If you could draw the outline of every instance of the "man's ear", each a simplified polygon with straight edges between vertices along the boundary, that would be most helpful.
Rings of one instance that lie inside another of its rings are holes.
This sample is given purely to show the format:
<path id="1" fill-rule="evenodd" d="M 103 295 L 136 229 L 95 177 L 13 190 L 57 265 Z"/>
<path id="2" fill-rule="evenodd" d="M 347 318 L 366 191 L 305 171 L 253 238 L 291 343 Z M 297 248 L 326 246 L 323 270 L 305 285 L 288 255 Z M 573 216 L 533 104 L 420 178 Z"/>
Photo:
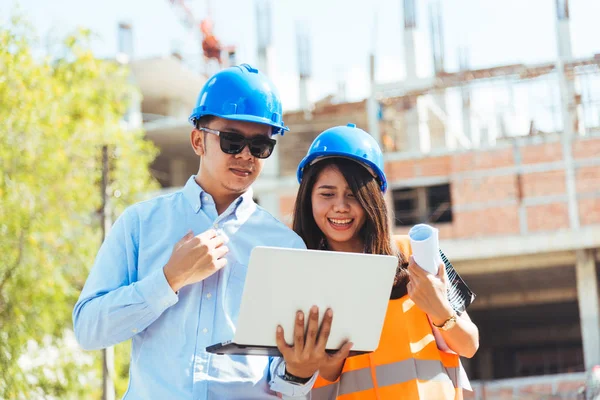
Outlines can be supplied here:
<path id="1" fill-rule="evenodd" d="M 191 144 L 193 148 L 195 153 L 199 156 L 204 156 L 205 152 L 205 133 L 197 129 L 195 129 L 191 132 L 190 136 Z"/>

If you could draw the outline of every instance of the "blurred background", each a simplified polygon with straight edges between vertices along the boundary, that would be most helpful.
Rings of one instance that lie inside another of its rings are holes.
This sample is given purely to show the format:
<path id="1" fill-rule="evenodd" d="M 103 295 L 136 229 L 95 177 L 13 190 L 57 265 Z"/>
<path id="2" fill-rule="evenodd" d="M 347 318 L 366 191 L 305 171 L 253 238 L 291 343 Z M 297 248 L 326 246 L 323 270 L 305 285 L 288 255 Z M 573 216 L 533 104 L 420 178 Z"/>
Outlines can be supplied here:
<path id="1" fill-rule="evenodd" d="M 127 387 L 129 343 L 101 352 L 82 352 L 74 341 L 70 314 L 102 239 L 123 208 L 139 200 L 179 189 L 198 168 L 198 161 L 189 144 L 188 115 L 205 80 L 219 69 L 246 61 L 267 73 L 282 92 L 285 124 L 291 129 L 279 142 L 254 190 L 255 201 L 289 224 L 297 187 L 295 169 L 314 138 L 326 128 L 351 122 L 371 133 L 386 151 L 387 197 L 396 233 L 405 233 L 414 223 L 425 222 L 439 227 L 442 248 L 477 297 L 468 311 L 480 330 L 481 346 L 475 358 L 463 362 L 475 389 L 465 399 L 584 399 L 600 384 L 600 320 L 598 287 L 600 263 L 600 24 L 600 2 L 593 0 L 362 0 L 183 0 L 79 1 L 3 0 L 0 4 L 0 364 L 0 399 L 109 399 L 122 397 Z"/>

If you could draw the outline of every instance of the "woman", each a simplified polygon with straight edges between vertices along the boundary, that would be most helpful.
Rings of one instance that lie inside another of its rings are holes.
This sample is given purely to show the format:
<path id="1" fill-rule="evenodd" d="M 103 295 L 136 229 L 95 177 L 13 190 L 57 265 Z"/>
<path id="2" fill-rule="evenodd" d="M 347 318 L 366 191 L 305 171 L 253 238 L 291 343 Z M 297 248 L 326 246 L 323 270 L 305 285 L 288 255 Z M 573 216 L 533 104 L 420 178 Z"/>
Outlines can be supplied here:
<path id="1" fill-rule="evenodd" d="M 346 358 L 351 346 L 346 346 L 321 364 L 318 379 L 311 394 L 313 399 L 365 400 L 370 399 L 462 399 L 462 387 L 470 388 L 465 374 L 461 380 L 459 356 L 472 357 L 478 348 L 478 330 L 464 311 L 460 316 L 453 310 L 447 297 L 447 278 L 442 264 L 436 277 L 423 271 L 410 256 L 410 243 L 407 237 L 399 236 L 392 240 L 384 195 L 387 185 L 383 167 L 383 156 L 377 143 L 369 134 L 350 124 L 328 129 L 317 137 L 299 166 L 297 175 L 300 185 L 295 206 L 293 228 L 304 240 L 309 249 L 366 253 L 398 256 L 398 267 L 378 349 L 373 353 Z"/>

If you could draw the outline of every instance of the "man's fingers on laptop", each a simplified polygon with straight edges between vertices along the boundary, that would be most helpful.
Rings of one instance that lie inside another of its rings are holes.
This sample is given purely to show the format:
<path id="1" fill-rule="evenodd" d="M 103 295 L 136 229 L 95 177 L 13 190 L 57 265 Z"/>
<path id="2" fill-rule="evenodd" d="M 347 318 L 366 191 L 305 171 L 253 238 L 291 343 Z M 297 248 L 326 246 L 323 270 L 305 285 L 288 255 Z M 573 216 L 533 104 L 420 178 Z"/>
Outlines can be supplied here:
<path id="1" fill-rule="evenodd" d="M 327 342 L 331 331 L 331 327 L 333 318 L 333 312 L 331 309 L 327 309 L 324 316 L 323 320 L 321 324 L 318 340 L 318 347 L 320 351 L 325 351 Z"/>
<path id="2" fill-rule="evenodd" d="M 289 353 L 293 351 L 293 347 L 287 344 L 285 340 L 283 328 L 280 326 L 277 327 L 276 336 L 276 343 L 278 350 L 283 354 L 284 358 L 288 357 Z"/>
<path id="3" fill-rule="evenodd" d="M 309 313 L 309 317 L 306 335 L 304 347 L 304 351 L 310 353 L 313 351 L 316 346 L 317 341 L 318 337 L 319 329 L 318 322 L 319 324 L 319 310 L 317 306 L 312 306 Z"/>
<path id="4" fill-rule="evenodd" d="M 304 347 L 304 314 L 302 311 L 298 311 L 296 315 L 295 323 L 294 328 L 294 348 L 295 354 L 299 356 L 302 352 Z"/>
<path id="5" fill-rule="evenodd" d="M 283 357 L 286 365 L 286 371 L 291 374 L 301 378 L 309 378 L 318 370 L 322 357 L 316 355 L 314 351 L 308 351 L 304 343 L 304 315 L 302 311 L 297 311 L 296 320 L 294 328 L 294 343 L 292 347 L 285 342 L 283 328 L 280 326 L 277 327 L 276 340 L 277 346 Z"/>
<path id="6" fill-rule="evenodd" d="M 352 349 L 353 345 L 353 343 L 349 341 L 346 341 L 338 351 L 332 355 L 331 356 L 332 359 L 338 360 L 342 360 L 347 358 L 351 349 Z"/>

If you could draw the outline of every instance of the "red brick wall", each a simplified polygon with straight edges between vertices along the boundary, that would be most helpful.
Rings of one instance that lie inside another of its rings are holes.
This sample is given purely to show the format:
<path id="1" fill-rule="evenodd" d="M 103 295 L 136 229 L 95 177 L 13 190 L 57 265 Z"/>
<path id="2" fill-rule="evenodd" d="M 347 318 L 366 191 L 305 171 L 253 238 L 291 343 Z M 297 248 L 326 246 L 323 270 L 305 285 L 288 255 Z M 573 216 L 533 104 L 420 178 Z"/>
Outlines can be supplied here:
<path id="1" fill-rule="evenodd" d="M 405 179 L 409 179 L 414 178 L 414 167 L 415 161 L 411 160 L 404 161 L 398 161 L 386 163 L 385 168 L 386 176 L 389 182 Z M 443 174 L 444 176 L 447 174 Z"/>
<path id="2" fill-rule="evenodd" d="M 517 192 L 516 175 L 501 175 L 499 176 L 493 176 L 470 178 L 452 181 L 451 192 L 453 206 L 458 205 L 486 203 L 505 200 L 512 200 L 516 198 Z"/>
<path id="3" fill-rule="evenodd" d="M 543 231 L 550 231 L 569 228 L 569 220 L 567 203 L 552 203 L 552 204 L 532 206 L 527 207 L 527 223 L 528 231 L 532 232 Z"/>
<path id="4" fill-rule="evenodd" d="M 560 142 L 555 142 L 553 143 L 547 143 L 535 145 L 530 145 L 524 146 L 520 149 L 521 153 L 521 163 L 526 164 L 547 163 L 562 160 L 562 148 Z"/>
<path id="5" fill-rule="evenodd" d="M 577 159 L 589 158 L 596 157 L 596 158 L 600 156 L 600 139 L 596 138 L 583 138 L 578 140 L 573 143 L 573 157 Z"/>
<path id="6" fill-rule="evenodd" d="M 498 150 L 478 151 L 473 151 L 466 153 L 461 153 L 457 154 L 452 157 L 452 173 L 468 172 L 480 170 L 487 170 L 505 167 L 510 167 L 514 165 L 513 149 L 496 149 Z"/>
<path id="7" fill-rule="evenodd" d="M 416 177 L 427 176 L 443 176 L 447 175 L 449 170 L 450 170 L 452 159 L 450 156 L 446 156 L 442 157 L 438 157 L 419 159 L 418 162 L 414 163 L 414 174 Z"/>
<path id="8" fill-rule="evenodd" d="M 582 225 L 600 224 L 600 198 L 599 197 L 595 198 L 588 198 L 579 200 L 579 212 L 581 226 Z"/>
<path id="9" fill-rule="evenodd" d="M 437 157 L 417 159 L 405 160 L 390 162 L 385 165 L 385 171 L 388 181 L 395 181 L 420 177 L 439 176 L 447 176 L 449 171 L 450 171 L 452 159 L 449 155 L 442 157 Z"/>
<path id="10" fill-rule="evenodd" d="M 579 210 L 579 217 L 581 225 L 600 224 L 600 165 L 593 165 L 591 166 L 584 166 L 577 168 L 575 172 L 576 186 L 577 194 L 588 195 L 578 200 Z M 593 159 L 598 160 L 600 157 L 600 139 L 596 138 L 585 138 L 575 142 L 573 148 L 573 155 L 575 159 Z"/>
<path id="11" fill-rule="evenodd" d="M 391 162 L 388 166 L 390 181 L 416 178 L 420 176 L 448 177 L 451 184 L 454 221 L 438 226 L 446 238 L 462 238 L 519 233 L 519 204 L 526 205 L 533 200 L 543 204 L 525 207 L 526 226 L 529 232 L 549 231 L 569 228 L 568 208 L 565 202 L 543 203 L 553 196 L 566 195 L 566 180 L 565 171 L 561 169 L 539 172 L 529 172 L 517 177 L 512 147 L 480 152 L 466 152 L 447 157 Z M 578 200 L 581 225 L 600 223 L 600 198 L 596 197 L 600 191 L 600 166 L 585 166 L 575 169 L 577 194 L 588 194 L 588 198 Z M 524 145 L 520 147 L 521 161 L 524 166 L 562 162 L 562 146 L 560 142 L 549 143 Z M 575 161 L 586 159 L 600 159 L 600 138 L 574 140 L 573 153 Z M 425 161 L 430 165 L 438 165 L 435 169 L 421 168 Z M 444 165 L 449 165 L 447 172 L 443 173 Z M 418 176 L 417 171 L 425 172 Z"/>
<path id="12" fill-rule="evenodd" d="M 561 170 L 554 171 L 531 173 L 525 174 L 521 176 L 522 188 L 524 197 L 531 197 L 566 194 L 566 190 L 565 171 Z"/>
<path id="13" fill-rule="evenodd" d="M 427 177 L 447 179 L 451 184 L 451 193 L 453 208 L 453 223 L 438 224 L 441 236 L 448 239 L 520 234 L 519 206 L 525 207 L 526 224 L 528 232 L 550 231 L 569 228 L 568 205 L 562 200 L 556 200 L 551 197 L 566 195 L 566 181 L 565 172 L 559 163 L 556 170 L 517 174 L 513 148 L 499 148 L 494 150 L 462 152 L 443 156 L 418 158 L 387 162 L 385 168 L 388 181 L 393 184 L 400 184 L 404 181 Z M 576 168 L 575 173 L 577 193 L 587 195 L 578 200 L 580 220 L 581 225 L 600 224 L 600 165 L 587 165 Z M 562 161 L 562 147 L 560 142 L 546 143 L 520 146 L 521 161 L 525 168 L 537 164 L 555 163 Z M 573 156 L 575 161 L 599 162 L 600 158 L 600 138 L 584 138 L 575 140 L 573 144 Z M 283 215 L 292 213 L 294 196 L 287 196 L 281 199 L 280 206 Z M 395 233 L 405 233 L 409 228 L 396 228 Z"/>
<path id="14" fill-rule="evenodd" d="M 469 211 L 458 212 L 454 213 L 453 229 L 449 232 L 453 235 L 445 238 L 462 238 L 475 237 L 489 235 L 500 235 L 519 234 L 519 229 L 518 210 L 517 206 L 505 206 L 503 207 L 494 207 Z"/>
<path id="15" fill-rule="evenodd" d="M 578 168 L 575 173 L 576 177 L 576 189 L 578 193 L 596 193 L 600 192 L 600 166 L 587 166 Z"/>

